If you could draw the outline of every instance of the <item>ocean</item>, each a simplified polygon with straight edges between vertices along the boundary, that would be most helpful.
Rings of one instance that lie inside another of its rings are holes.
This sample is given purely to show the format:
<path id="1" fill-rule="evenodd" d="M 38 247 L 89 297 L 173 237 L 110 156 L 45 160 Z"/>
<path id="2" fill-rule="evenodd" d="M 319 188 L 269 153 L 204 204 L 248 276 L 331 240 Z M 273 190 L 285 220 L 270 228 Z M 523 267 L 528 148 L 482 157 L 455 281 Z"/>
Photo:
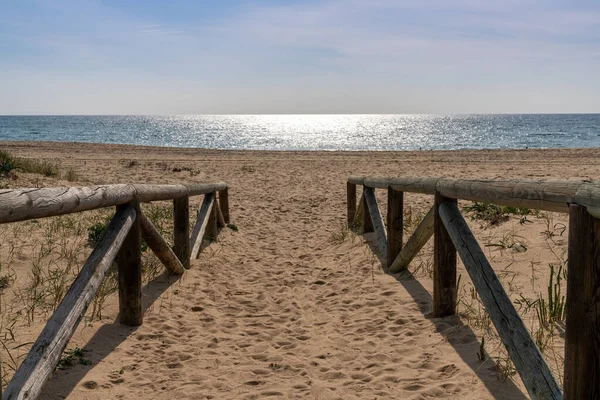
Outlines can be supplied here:
<path id="1" fill-rule="evenodd" d="M 219 149 L 283 150 L 351 150 L 420 150 L 534 148 L 557 148 L 600 147 L 600 114 L 424 115 L 195 115 L 173 116 L 0 116 L 0 140 L 11 140 L 110 143 Z"/>

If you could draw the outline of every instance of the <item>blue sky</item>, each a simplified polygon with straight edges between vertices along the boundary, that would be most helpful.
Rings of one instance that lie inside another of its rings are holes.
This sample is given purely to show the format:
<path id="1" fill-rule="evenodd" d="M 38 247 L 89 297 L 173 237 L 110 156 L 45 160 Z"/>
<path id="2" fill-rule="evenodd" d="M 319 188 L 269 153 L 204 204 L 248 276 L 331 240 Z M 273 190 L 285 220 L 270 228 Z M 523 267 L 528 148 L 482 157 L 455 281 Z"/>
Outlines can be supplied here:
<path id="1" fill-rule="evenodd" d="M 600 112 L 600 3 L 591 1 L 469 0 L 177 1 L 4 0 L 0 5 L 0 114 L 199 114 L 222 113 L 441 113 Z"/>

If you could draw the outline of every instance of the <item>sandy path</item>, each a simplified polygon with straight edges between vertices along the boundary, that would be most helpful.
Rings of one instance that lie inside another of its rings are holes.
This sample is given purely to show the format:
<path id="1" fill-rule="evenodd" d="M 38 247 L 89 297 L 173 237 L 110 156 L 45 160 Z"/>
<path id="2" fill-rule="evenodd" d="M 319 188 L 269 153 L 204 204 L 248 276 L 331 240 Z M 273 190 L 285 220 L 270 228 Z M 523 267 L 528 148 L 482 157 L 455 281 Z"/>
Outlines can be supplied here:
<path id="1" fill-rule="evenodd" d="M 72 341 L 88 349 L 91 366 L 78 366 L 56 373 L 46 386 L 42 399 L 101 399 L 116 398 L 189 399 L 260 399 L 264 398 L 365 399 L 417 398 L 514 399 L 525 398 L 521 382 L 499 382 L 494 361 L 478 362 L 479 336 L 457 317 L 431 319 L 431 280 L 406 273 L 398 276 L 383 275 L 377 259 L 361 236 L 332 241 L 332 235 L 340 236 L 345 219 L 345 177 L 352 174 L 490 177 L 564 177 L 565 166 L 569 166 L 568 178 L 598 176 L 599 168 L 595 150 L 531 152 L 470 152 L 467 157 L 458 152 L 430 153 L 333 154 L 224 152 L 166 149 L 111 148 L 112 162 L 92 145 L 73 145 L 78 149 L 63 161 L 78 168 L 91 181 L 148 181 L 161 182 L 225 180 L 230 184 L 232 220 L 240 231 L 223 230 L 218 242 L 210 245 L 180 280 L 160 278 L 145 289 L 147 309 L 144 325 L 136 329 L 108 322 L 81 328 Z M 162 170 L 154 165 L 160 158 L 172 165 L 195 165 L 203 172 L 189 178 Z M 34 148 L 14 146 L 15 150 L 55 158 L 62 150 L 35 144 Z M 132 157 L 142 161 L 123 178 L 122 161 Z M 412 198 L 410 206 L 422 209 L 431 199 Z"/>

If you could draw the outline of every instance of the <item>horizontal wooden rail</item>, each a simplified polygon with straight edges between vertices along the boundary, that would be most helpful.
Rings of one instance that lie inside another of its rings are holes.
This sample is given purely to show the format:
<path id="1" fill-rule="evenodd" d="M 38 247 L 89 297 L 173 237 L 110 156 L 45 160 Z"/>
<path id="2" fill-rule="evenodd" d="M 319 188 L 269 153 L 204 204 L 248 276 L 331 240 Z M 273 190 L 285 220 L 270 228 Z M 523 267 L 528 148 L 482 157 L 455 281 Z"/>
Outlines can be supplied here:
<path id="1" fill-rule="evenodd" d="M 13 377 L 3 394 L 3 400 L 30 399 L 36 399 L 44 384 L 54 370 L 66 346 L 99 288 L 106 274 L 113 262 L 136 218 L 136 212 L 133 207 L 127 206 L 122 208 L 115 214 L 98 246 L 93 250 L 74 282 L 36 341 L 25 359 Z"/>
<path id="2" fill-rule="evenodd" d="M 600 181 L 564 180 L 478 180 L 439 178 L 390 178 L 368 177 L 350 177 L 347 182 L 368 187 L 386 189 L 390 187 L 397 191 L 431 194 L 439 192 L 443 197 L 491 203 L 507 206 L 523 207 L 556 212 L 568 213 L 568 204 L 575 203 L 586 207 L 589 213 L 596 217 L 600 217 Z"/>
<path id="3" fill-rule="evenodd" d="M 15 189 L 0 189 L 0 223 L 13 222 L 85 211 L 128 203 L 136 198 L 140 202 L 147 202 L 165 200 L 169 200 L 227 190 L 227 184 L 219 181 L 218 183 L 206 184 L 178 185 L 122 184 L 86 187 L 67 187 L 45 188 Z"/>

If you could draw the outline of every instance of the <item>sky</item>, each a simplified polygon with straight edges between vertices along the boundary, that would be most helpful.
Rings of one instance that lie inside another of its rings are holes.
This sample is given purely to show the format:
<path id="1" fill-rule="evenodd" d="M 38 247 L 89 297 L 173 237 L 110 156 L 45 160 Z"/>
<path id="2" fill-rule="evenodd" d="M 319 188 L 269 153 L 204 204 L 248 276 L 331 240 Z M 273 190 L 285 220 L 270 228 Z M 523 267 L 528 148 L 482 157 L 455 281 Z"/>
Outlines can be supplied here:
<path id="1" fill-rule="evenodd" d="M 600 5 L 599 1 L 509 0 L 256 0 L 252 1 L 66 0 L 1 0 L 0 5 L 0 114 L 151 114 L 360 113 L 600 113 Z"/>

